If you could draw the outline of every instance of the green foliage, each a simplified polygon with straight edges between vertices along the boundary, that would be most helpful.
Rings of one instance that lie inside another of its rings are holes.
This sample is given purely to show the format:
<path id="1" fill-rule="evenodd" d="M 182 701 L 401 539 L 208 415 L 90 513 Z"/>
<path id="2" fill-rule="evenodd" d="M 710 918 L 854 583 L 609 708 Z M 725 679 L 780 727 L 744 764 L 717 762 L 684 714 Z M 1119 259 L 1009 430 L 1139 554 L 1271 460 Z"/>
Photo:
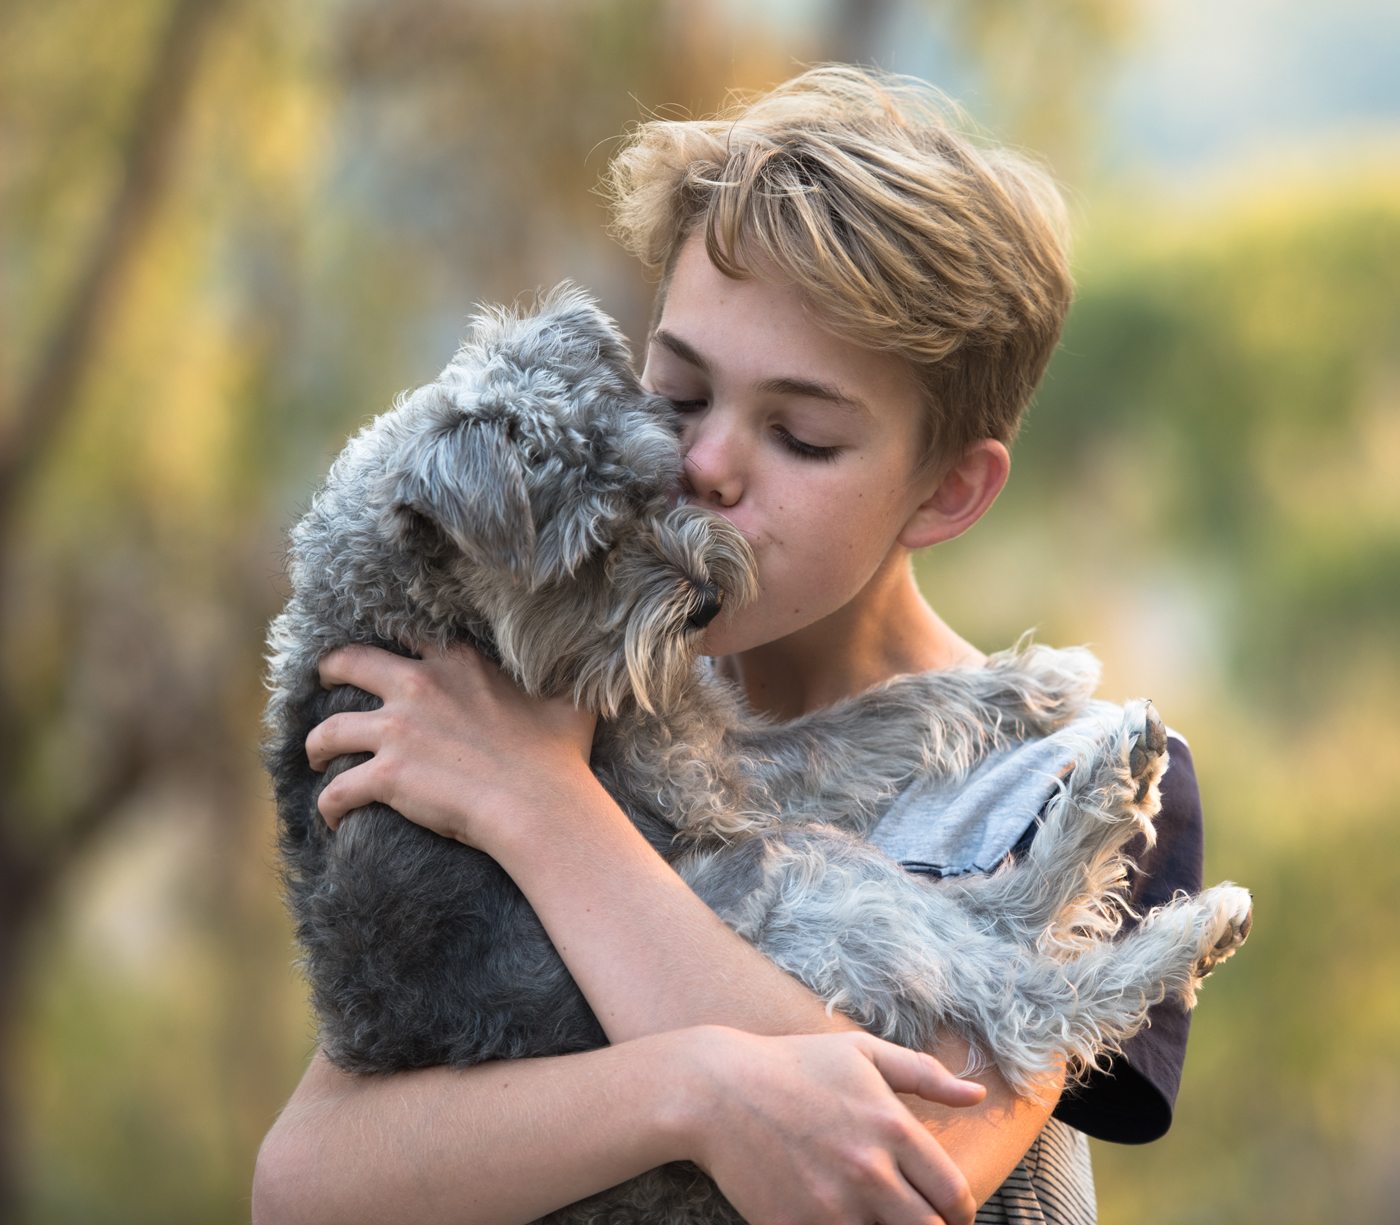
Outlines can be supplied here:
<path id="1" fill-rule="evenodd" d="M 92 709 L 179 722 L 208 707 L 165 700 L 168 673 L 224 710 L 236 741 L 216 770 L 175 769 L 78 871 L 32 951 L 30 985 L 10 1062 L 20 1070 L 32 1219 L 52 1224 L 245 1220 L 253 1151 L 303 1066 L 309 1029 L 270 870 L 268 812 L 254 763 L 259 628 L 276 602 L 280 534 L 346 432 L 447 358 L 474 297 L 510 296 L 571 274 L 596 288 L 635 334 L 645 320 L 649 288 L 605 241 L 593 184 L 611 139 L 647 105 L 716 106 L 726 86 L 762 84 L 787 72 L 787 59 L 717 9 L 649 0 L 546 0 L 517 6 L 456 0 L 321 0 L 294 6 L 250 0 L 203 81 L 176 188 L 58 451 L 32 481 L 7 594 L 3 667 L 26 694 L 37 812 L 79 779 Z M 1107 661 L 1106 697 L 1149 691 L 1193 742 L 1211 824 L 1210 879 L 1233 877 L 1255 889 L 1259 922 L 1248 946 L 1206 986 L 1173 1134 L 1149 1149 L 1097 1151 L 1105 1224 L 1376 1219 L 1399 1193 L 1385 1167 L 1400 1132 L 1400 1005 L 1396 686 L 1400 669 L 1400 183 L 1385 179 L 1178 212 L 1137 200 L 1084 235 L 1078 305 L 1018 448 L 1013 485 L 983 524 L 918 563 L 933 603 L 956 628 L 993 650 L 1034 624 L 1047 642 L 1093 641 Z M 115 151 L 167 4 L 18 0 L 0 14 L 0 131 L 7 153 L 0 293 L 6 382 L 15 383 L 66 291 L 113 183 Z M 1119 36 L 1120 4 L 1052 0 L 1094 34 L 1091 60 Z M 990 46 L 1017 33 L 1022 3 L 986 6 L 974 34 Z"/>
<path id="2" fill-rule="evenodd" d="M 1154 491 L 1159 544 L 1230 575 L 1230 657 L 1253 692 L 1288 696 L 1291 714 L 1314 710 L 1359 644 L 1386 639 L 1400 607 L 1400 324 L 1400 186 L 1368 186 L 1323 200 L 1265 201 L 1160 238 L 1140 226 L 1133 250 L 1097 260 L 1091 250 L 1064 342 L 1045 381 L 1021 449 L 1020 500 L 1054 498 L 1057 484 L 1085 479 L 1085 465 L 1112 436 L 1127 439 L 1136 479 Z"/>
<path id="3" fill-rule="evenodd" d="M 1249 884 L 1255 896 L 1256 927 L 1245 949 L 1206 984 L 1196 1017 L 1174 1128 L 1165 1139 L 1142 1150 L 1095 1145 L 1094 1155 L 1104 1224 L 1195 1225 L 1389 1220 L 1397 1189 L 1393 1159 L 1400 1122 L 1400 985 L 1400 813 L 1395 762 L 1366 759 L 1378 749 L 1393 759 L 1394 715 L 1385 738 L 1356 739 L 1356 718 L 1344 739 L 1349 750 L 1292 766 L 1277 749 L 1243 761 L 1236 754 L 1251 741 L 1248 729 L 1214 726 L 1202 774 L 1215 850 L 1208 860 L 1208 878 L 1230 875 Z M 1362 774 L 1367 786 L 1333 785 L 1328 771 L 1340 768 Z"/>

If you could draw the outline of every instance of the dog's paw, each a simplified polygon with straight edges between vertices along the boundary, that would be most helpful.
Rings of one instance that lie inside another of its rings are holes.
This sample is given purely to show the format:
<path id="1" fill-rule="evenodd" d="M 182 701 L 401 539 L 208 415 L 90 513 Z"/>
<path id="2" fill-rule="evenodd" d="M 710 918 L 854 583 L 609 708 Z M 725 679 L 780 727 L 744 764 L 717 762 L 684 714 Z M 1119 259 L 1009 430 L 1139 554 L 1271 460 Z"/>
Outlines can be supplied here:
<path id="1" fill-rule="evenodd" d="M 1129 768 L 1132 779 L 1136 786 L 1133 803 L 1142 804 L 1162 772 L 1167 745 L 1166 728 L 1153 704 L 1149 701 L 1143 704 L 1141 711 L 1141 725 L 1129 754 Z"/>
<path id="2" fill-rule="evenodd" d="M 1203 978 L 1245 942 L 1252 928 L 1252 896 L 1247 890 L 1227 883 L 1206 891 L 1201 900 L 1209 900 L 1211 904 L 1206 911 L 1206 922 L 1201 933 L 1201 955 L 1196 968 L 1196 977 Z"/>

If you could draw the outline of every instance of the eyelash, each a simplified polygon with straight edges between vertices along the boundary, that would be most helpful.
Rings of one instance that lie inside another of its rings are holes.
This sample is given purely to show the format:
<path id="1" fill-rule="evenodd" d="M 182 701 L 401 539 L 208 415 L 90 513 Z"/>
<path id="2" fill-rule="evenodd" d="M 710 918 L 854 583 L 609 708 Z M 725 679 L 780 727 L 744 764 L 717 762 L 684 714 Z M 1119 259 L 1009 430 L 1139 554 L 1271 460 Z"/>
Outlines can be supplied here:
<path id="1" fill-rule="evenodd" d="M 835 459 L 841 448 L 837 446 L 825 447 L 816 446 L 804 442 L 794 436 L 784 427 L 780 425 L 775 427 L 775 431 L 786 449 L 799 457 L 826 462 Z M 680 413 L 697 411 L 707 405 L 708 401 L 704 399 L 672 400 L 672 406 Z"/>
<path id="2" fill-rule="evenodd" d="M 841 448 L 836 446 L 821 447 L 806 443 L 796 438 L 782 426 L 776 426 L 775 430 L 786 448 L 794 454 L 804 458 L 825 462 L 829 462 L 835 459 Z"/>

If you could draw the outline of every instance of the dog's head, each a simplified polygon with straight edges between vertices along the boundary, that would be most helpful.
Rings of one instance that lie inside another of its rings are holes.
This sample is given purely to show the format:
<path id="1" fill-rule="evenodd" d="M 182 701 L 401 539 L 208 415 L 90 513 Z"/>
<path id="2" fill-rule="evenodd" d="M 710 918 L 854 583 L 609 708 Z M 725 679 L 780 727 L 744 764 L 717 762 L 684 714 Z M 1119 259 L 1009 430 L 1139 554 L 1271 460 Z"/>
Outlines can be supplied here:
<path id="1" fill-rule="evenodd" d="M 499 310 L 476 318 L 470 338 L 438 380 L 401 401 L 390 430 L 387 465 L 374 497 L 385 542 L 431 561 L 425 574 L 438 576 L 413 597 L 418 604 L 438 603 L 432 618 L 487 627 L 504 664 L 532 693 L 570 692 L 599 712 L 613 714 L 631 698 L 652 709 L 665 706 L 688 675 L 701 631 L 727 602 L 742 602 L 754 593 L 753 557 L 746 543 L 726 520 L 692 506 L 667 507 L 680 476 L 680 456 L 675 415 L 668 401 L 644 391 L 631 367 L 626 341 L 586 294 L 561 285 L 528 316 Z"/>

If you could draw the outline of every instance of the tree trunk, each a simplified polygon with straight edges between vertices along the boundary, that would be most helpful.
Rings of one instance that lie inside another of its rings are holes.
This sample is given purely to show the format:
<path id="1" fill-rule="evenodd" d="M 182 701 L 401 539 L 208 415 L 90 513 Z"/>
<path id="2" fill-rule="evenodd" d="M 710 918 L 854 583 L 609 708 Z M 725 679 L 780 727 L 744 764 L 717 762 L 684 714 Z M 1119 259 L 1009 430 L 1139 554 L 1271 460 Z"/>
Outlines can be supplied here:
<path id="1" fill-rule="evenodd" d="M 21 1143 L 15 1072 L 15 1043 L 27 926 L 23 917 L 34 909 L 27 890 L 12 871 L 3 872 L 4 893 L 0 897 L 0 1040 L 3 1056 L 0 1060 L 0 1225 L 20 1225 L 23 1209 L 21 1201 L 22 1178 L 20 1169 Z"/>
<path id="2" fill-rule="evenodd" d="M 122 183 L 96 236 L 90 256 L 25 388 L 17 395 L 0 437 L 0 574 L 12 572 L 10 531 L 21 504 L 28 476 L 44 461 L 66 421 L 72 417 L 83 383 L 141 245 L 169 191 L 178 143 L 204 52 L 217 19 L 235 0 L 175 0 L 166 29 L 141 95 L 123 159 Z M 0 692 L 0 1225 L 17 1225 L 23 1215 L 20 1128 L 14 1071 L 14 1039 L 22 1004 L 26 948 L 60 877 L 96 834 L 108 824 L 142 775 L 141 753 L 128 753 L 104 790 L 68 815 L 58 837 L 46 843 L 31 838 L 14 762 L 24 724 L 17 715 L 35 705 L 14 692 Z M 140 725 L 136 712 L 129 712 L 123 728 L 113 730 L 113 742 L 129 741 L 130 728 Z"/>

